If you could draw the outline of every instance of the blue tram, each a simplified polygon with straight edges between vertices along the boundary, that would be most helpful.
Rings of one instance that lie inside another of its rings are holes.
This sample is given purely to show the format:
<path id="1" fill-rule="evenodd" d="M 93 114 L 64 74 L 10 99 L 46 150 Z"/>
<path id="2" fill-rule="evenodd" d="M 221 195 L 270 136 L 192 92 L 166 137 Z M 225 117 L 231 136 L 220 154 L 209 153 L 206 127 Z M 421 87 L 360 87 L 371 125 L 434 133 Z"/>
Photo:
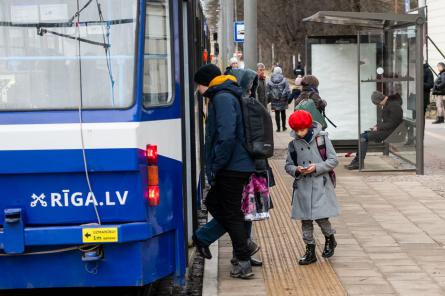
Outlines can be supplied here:
<path id="1" fill-rule="evenodd" d="M 183 283 L 187 262 L 187 245 L 196 220 L 195 212 L 200 194 L 202 123 L 200 116 L 202 105 L 193 94 L 193 85 L 188 77 L 201 64 L 200 51 L 208 47 L 207 32 L 199 1 L 147 0 L 6 0 L 0 2 L 0 211 L 0 289 L 67 287 L 144 286 L 169 275 L 174 275 L 178 283 Z"/>

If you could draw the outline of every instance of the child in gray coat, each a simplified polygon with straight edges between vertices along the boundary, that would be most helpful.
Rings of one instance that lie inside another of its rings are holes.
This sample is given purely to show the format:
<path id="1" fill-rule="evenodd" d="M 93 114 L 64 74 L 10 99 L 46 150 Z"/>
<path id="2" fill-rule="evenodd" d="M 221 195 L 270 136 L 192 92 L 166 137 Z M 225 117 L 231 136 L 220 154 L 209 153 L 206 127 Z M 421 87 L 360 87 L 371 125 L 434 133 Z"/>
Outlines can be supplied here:
<path id="1" fill-rule="evenodd" d="M 335 150 L 331 142 L 319 123 L 313 121 L 310 113 L 303 110 L 298 110 L 291 115 L 289 119 L 289 124 L 293 131 L 290 134 L 295 138 L 289 143 L 288 150 L 288 154 L 285 167 L 286 172 L 295 178 L 293 187 L 294 187 L 292 202 L 292 219 L 302 220 L 302 225 L 303 239 L 306 244 L 306 253 L 299 261 L 299 265 L 305 265 L 313 263 L 317 261 L 315 253 L 315 240 L 313 234 L 313 221 L 315 220 L 320 227 L 326 239 L 323 253 L 323 257 L 328 258 L 334 254 L 334 250 L 337 244 L 334 236 L 335 232 L 330 223 L 329 218 L 334 217 L 339 215 L 339 208 L 336 197 L 335 190 L 335 175 L 333 170 L 338 164 Z"/>

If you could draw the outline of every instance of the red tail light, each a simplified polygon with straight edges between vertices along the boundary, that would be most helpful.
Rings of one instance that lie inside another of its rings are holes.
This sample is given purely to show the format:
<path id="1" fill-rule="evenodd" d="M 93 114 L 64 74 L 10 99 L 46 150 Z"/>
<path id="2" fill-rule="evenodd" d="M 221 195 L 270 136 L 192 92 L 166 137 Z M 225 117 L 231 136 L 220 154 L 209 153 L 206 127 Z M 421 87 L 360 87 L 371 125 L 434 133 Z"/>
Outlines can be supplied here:
<path id="1" fill-rule="evenodd" d="M 148 201 L 150 206 L 158 206 L 160 202 L 160 191 L 159 186 L 148 186 Z"/>
<path id="2" fill-rule="evenodd" d="M 160 192 L 159 183 L 158 162 L 158 158 L 157 145 L 150 145 L 150 144 L 146 146 L 146 155 L 148 164 L 147 171 L 147 183 L 148 187 L 147 188 L 148 192 L 147 194 L 149 206 L 158 206 L 160 203 Z"/>
<path id="3" fill-rule="evenodd" d="M 149 165 L 157 165 L 158 160 L 157 145 L 147 145 L 146 148 L 146 154 L 147 160 Z"/>

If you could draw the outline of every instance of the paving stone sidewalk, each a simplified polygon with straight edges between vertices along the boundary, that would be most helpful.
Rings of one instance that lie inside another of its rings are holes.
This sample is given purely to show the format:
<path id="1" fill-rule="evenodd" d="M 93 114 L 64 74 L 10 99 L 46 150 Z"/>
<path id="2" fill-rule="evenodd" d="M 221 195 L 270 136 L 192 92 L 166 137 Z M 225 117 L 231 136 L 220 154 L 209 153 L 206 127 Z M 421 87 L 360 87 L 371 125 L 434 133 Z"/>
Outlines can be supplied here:
<path id="1" fill-rule="evenodd" d="M 341 216 L 332 220 L 337 231 L 338 247 L 330 262 L 341 282 L 349 295 L 429 295 L 445 295 L 445 172 L 433 175 L 420 176 L 410 173 L 362 173 L 346 171 L 342 167 L 352 159 L 339 155 L 340 164 L 337 170 L 338 179 L 337 194 L 342 210 Z M 224 256 L 220 257 L 219 278 L 219 295 L 252 295 L 264 290 L 263 277 L 259 268 L 254 269 L 259 277 L 253 282 L 249 283 L 228 279 L 230 249 L 229 240 L 219 246 Z M 276 133 L 276 158 L 284 162 L 285 150 L 290 139 L 288 132 Z M 318 243 L 322 244 L 325 240 L 316 226 L 316 234 Z M 244 294 L 243 289 L 249 293 Z"/>
<path id="2" fill-rule="evenodd" d="M 335 226 L 339 245 L 334 256 L 330 261 L 335 271 L 349 295 L 445 295 L 445 176 L 440 174 L 424 176 L 406 173 L 362 173 L 346 171 L 342 167 L 351 160 L 339 155 L 340 164 L 337 170 L 338 179 L 337 194 L 342 210 L 341 216 L 332 220 Z M 284 149 L 290 139 L 287 133 L 276 134 L 278 147 Z M 317 240 L 322 243 L 324 238 L 317 228 Z"/>
<path id="3" fill-rule="evenodd" d="M 339 246 L 331 262 L 337 274 L 350 295 L 445 295 L 445 227 L 445 199 L 437 193 L 427 187 L 414 176 L 398 176 L 398 181 L 379 177 L 347 176 L 339 176 L 337 193 L 342 209 L 342 215 L 333 221 L 336 227 Z"/>

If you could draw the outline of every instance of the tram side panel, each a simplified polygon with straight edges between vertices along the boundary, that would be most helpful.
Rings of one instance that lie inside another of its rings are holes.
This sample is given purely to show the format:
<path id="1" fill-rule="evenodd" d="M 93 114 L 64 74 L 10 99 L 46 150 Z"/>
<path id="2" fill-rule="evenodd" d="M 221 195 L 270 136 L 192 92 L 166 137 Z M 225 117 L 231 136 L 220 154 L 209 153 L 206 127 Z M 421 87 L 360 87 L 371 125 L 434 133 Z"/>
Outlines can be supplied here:
<path id="1" fill-rule="evenodd" d="M 74 111 L 10 112 L 1 114 L 0 134 L 3 140 L 0 149 L 0 207 L 4 216 L 1 220 L 0 239 L 0 289 L 68 287 L 121 286 L 140 286 L 172 274 L 181 282 L 185 273 L 182 161 L 181 146 L 181 93 L 179 66 L 171 57 L 179 54 L 179 41 L 175 39 L 180 28 L 178 21 L 179 6 L 175 1 L 165 1 L 170 4 L 164 12 L 171 26 L 171 47 L 164 57 L 171 60 L 154 62 L 143 47 L 139 48 L 135 103 L 131 108 L 123 110 L 96 110 L 82 111 L 87 121 L 81 125 L 77 122 L 79 114 Z M 145 73 L 159 65 L 167 65 L 167 71 L 153 75 L 166 79 L 171 87 L 170 96 L 146 94 L 142 88 L 146 80 Z M 149 37 L 143 28 L 147 14 L 141 13 L 139 19 L 139 45 Z M 159 1 L 141 1 L 139 11 L 143 12 L 154 4 L 159 14 Z M 80 140 L 81 129 L 85 138 L 83 144 Z M 85 172 L 85 158 L 89 174 Z M 92 187 L 88 187 L 87 176 Z"/>

